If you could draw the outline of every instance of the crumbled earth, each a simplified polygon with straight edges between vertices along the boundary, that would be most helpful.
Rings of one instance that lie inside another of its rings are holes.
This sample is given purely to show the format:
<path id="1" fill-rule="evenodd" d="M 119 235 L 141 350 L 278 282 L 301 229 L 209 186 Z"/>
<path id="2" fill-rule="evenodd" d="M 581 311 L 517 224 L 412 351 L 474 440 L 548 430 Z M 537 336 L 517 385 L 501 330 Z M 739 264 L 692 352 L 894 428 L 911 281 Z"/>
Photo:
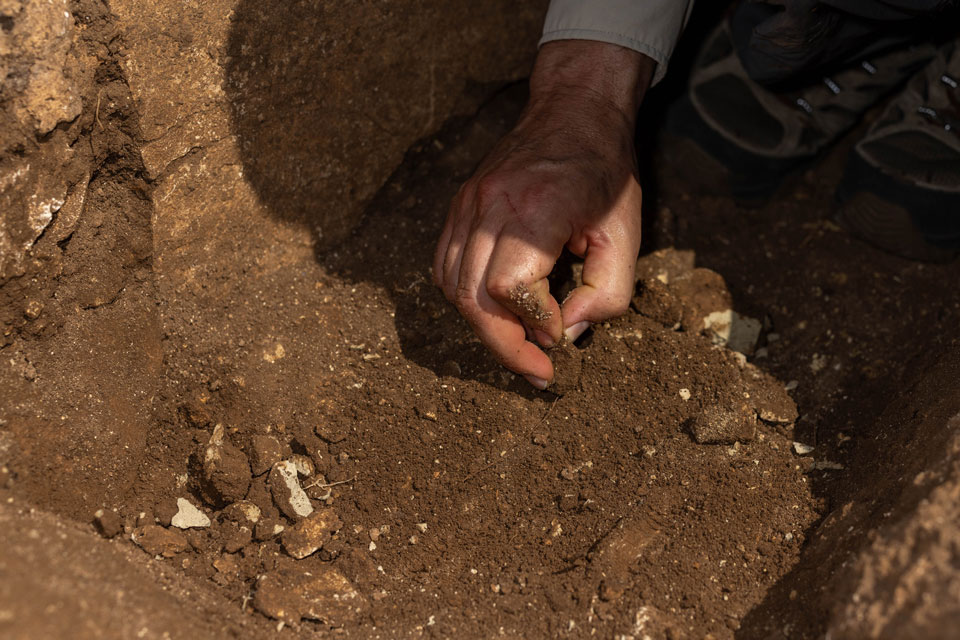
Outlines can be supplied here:
<path id="1" fill-rule="evenodd" d="M 79 91 L 83 108 L 45 141 L 75 148 L 95 170 L 81 174 L 74 198 L 87 204 L 59 220 L 70 232 L 40 236 L 5 284 L 0 376 L 0 634 L 15 637 L 307 637 L 328 633 L 351 637 L 552 637 L 687 638 L 948 637 L 956 619 L 958 466 L 957 427 L 960 302 L 943 294 L 960 268 L 909 263 L 862 246 L 829 222 L 831 189 L 840 173 L 842 150 L 790 181 L 764 209 L 743 209 L 726 197 L 688 193 L 683 179 L 666 177 L 648 215 L 647 248 L 630 312 L 551 354 L 558 368 L 557 387 L 541 393 L 497 365 L 429 279 L 430 254 L 448 203 L 460 183 L 516 117 L 523 100 L 523 87 L 504 92 L 473 118 L 453 120 L 438 134 L 417 144 L 369 206 L 362 226 L 334 250 L 313 255 L 315 229 L 252 206 L 218 211 L 237 218 L 237 232 L 210 238 L 198 227 L 185 245 L 151 242 L 156 229 L 184 229 L 158 213 L 173 205 L 143 168 L 138 116 L 124 79 L 120 45 L 105 9 L 73 6 L 83 26 L 76 50 L 99 61 L 93 84 Z M 554 280 L 558 296 L 575 280 L 576 264 Z M 192 252 L 205 243 L 221 248 L 197 263 Z M 277 171 L 292 170 L 283 157 L 271 157 Z"/>

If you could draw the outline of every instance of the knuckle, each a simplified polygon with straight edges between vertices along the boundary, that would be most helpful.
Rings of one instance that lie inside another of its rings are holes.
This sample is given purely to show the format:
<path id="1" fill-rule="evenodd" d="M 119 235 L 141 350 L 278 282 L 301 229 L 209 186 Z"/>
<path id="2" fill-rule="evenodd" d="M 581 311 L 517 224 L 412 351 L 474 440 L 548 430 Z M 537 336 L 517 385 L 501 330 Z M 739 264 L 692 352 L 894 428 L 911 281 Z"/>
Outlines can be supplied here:
<path id="1" fill-rule="evenodd" d="M 504 183 L 502 178 L 495 174 L 487 174 L 477 179 L 476 184 L 476 197 L 478 209 L 482 210 L 488 207 L 504 193 Z"/>

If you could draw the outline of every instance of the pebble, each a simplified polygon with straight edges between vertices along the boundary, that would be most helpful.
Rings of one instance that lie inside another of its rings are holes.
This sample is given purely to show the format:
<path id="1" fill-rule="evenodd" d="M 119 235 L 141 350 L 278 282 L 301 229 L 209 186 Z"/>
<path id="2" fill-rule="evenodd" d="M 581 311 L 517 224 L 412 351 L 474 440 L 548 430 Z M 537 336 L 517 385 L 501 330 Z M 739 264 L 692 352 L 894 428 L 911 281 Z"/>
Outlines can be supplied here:
<path id="1" fill-rule="evenodd" d="M 183 498 L 177 498 L 178 512 L 171 518 L 171 525 L 177 528 L 184 529 L 195 527 L 209 527 L 211 523 L 210 518 L 189 501 Z"/>
<path id="2" fill-rule="evenodd" d="M 315 466 L 312 460 L 307 456 L 300 454 L 293 454 L 289 459 L 294 465 L 299 475 L 303 477 L 309 477 L 313 475 L 315 471 Z"/>
<path id="3" fill-rule="evenodd" d="M 687 401 L 691 398 L 691 393 L 689 389 L 685 388 L 681 388 L 679 391 L 679 396 L 680 396 L 682 400 Z"/>
<path id="4" fill-rule="evenodd" d="M 94 523 L 99 533 L 104 537 L 109 539 L 114 537 L 121 533 L 123 529 L 122 523 L 118 514 L 110 510 L 98 509 L 94 515 Z"/>
<path id="5" fill-rule="evenodd" d="M 306 517 L 313 513 L 313 507 L 309 498 L 299 483 L 297 469 L 295 463 L 289 460 L 276 463 L 270 473 L 269 480 L 271 494 L 278 509 L 285 515 L 294 520 Z"/>
<path id="6" fill-rule="evenodd" d="M 329 626 L 342 627 L 356 620 L 367 605 L 366 599 L 342 573 L 332 567 L 322 566 L 310 571 L 294 570 L 279 570 L 265 574 L 260 580 L 253 601 L 254 607 L 263 614 L 289 624 L 296 625 L 304 618 L 318 621 Z"/>
<path id="7" fill-rule="evenodd" d="M 172 557 L 179 553 L 189 550 L 191 547 L 186 537 L 179 531 L 167 529 L 158 525 L 147 525 L 136 528 L 132 535 L 133 541 L 145 551 L 151 555 L 158 555 L 168 558 Z"/>
<path id="8" fill-rule="evenodd" d="M 281 542 L 286 552 L 291 556 L 297 559 L 302 559 L 318 551 L 331 538 L 332 534 L 342 528 L 342 523 L 335 511 L 329 508 L 323 508 L 315 511 L 310 515 L 284 531 L 281 535 Z"/>
<path id="9" fill-rule="evenodd" d="M 209 442 L 203 453 L 203 480 L 201 484 L 205 499 L 216 506 L 244 499 L 251 483 L 251 471 L 247 457 L 241 450 L 225 439 L 223 426 L 217 423 Z"/>
<path id="10" fill-rule="evenodd" d="M 794 441 L 792 444 L 794 450 L 797 454 L 802 456 L 809 454 L 813 451 L 815 447 L 813 446 Z"/>

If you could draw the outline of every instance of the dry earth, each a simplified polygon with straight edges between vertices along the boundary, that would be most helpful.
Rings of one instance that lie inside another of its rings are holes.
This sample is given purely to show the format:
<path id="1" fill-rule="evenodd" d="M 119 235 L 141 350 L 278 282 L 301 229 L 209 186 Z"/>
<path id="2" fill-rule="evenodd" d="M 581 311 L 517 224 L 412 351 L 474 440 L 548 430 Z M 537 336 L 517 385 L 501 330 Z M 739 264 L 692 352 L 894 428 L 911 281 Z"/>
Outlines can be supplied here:
<path id="1" fill-rule="evenodd" d="M 440 3 L 350 3 L 362 13 L 299 2 L 294 37 L 283 37 L 276 6 L 244 3 L 30 3 L 0 1 L 0 207 L 0 635 L 7 637 L 304 637 L 320 632 L 357 637 L 947 638 L 960 626 L 960 416 L 959 265 L 920 265 L 884 255 L 849 238 L 830 221 L 832 190 L 843 162 L 843 148 L 791 181 L 762 209 L 742 209 L 725 197 L 689 194 L 681 176 L 666 176 L 649 195 L 647 242 L 631 311 L 562 352 L 564 387 L 540 394 L 497 366 L 428 279 L 429 257 L 450 196 L 519 113 L 524 87 L 502 91 L 470 117 L 492 87 L 523 74 L 542 7 L 534 2 L 504 31 L 503 8 L 462 3 L 475 29 Z M 730 316 L 734 327 L 743 356 L 718 343 Z M 559 292 L 576 278 L 576 265 L 566 261 L 554 281 Z M 313 78 L 329 92 L 312 102 Z M 385 48 L 358 48 L 372 38 L 384 38 Z M 388 26 L 407 25 L 394 40 Z"/>

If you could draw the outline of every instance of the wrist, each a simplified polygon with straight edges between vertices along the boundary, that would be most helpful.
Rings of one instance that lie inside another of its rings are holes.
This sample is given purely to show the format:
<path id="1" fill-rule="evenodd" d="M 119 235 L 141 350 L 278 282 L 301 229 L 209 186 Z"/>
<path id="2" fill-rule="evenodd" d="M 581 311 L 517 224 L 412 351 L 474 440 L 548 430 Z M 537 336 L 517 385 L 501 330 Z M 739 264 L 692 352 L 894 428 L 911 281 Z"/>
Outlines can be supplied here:
<path id="1" fill-rule="evenodd" d="M 530 81 L 530 105 L 545 102 L 586 101 L 620 112 L 631 124 L 635 124 L 637 111 L 651 81 L 656 63 L 650 58 L 638 52 L 610 43 L 585 40 L 561 40 L 544 44 L 538 55 Z"/>

